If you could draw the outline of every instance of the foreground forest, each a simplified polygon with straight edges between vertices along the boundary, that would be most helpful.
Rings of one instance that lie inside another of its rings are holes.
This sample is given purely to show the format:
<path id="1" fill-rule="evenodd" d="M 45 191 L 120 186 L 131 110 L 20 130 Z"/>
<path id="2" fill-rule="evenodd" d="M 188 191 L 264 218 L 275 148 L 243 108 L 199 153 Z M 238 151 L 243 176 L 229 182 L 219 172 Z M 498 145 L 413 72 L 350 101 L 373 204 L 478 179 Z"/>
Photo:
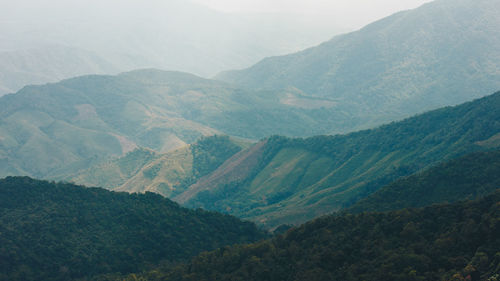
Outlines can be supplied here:
<path id="1" fill-rule="evenodd" d="M 211 252 L 203 253 L 187 264 L 179 266 L 172 271 L 155 270 L 139 276 L 145 280 L 199 281 L 212 280 L 224 281 L 251 280 L 259 281 L 274 280 L 332 280 L 359 281 L 366 280 L 379 281 L 396 280 L 405 281 L 428 280 L 451 280 L 455 281 L 470 280 L 498 280 L 500 269 L 500 189 L 493 194 L 480 200 L 433 206 L 420 209 L 406 209 L 385 213 L 365 213 L 354 215 L 331 216 L 320 218 L 268 240 L 252 244 L 221 248 Z M 136 275 L 130 275 L 125 280 L 135 280 Z M 113 280 L 109 277 L 100 280 Z"/>
<path id="2" fill-rule="evenodd" d="M 54 0 L 54 12 L 69 19 L 64 25 L 47 16 L 51 5 L 30 0 L 17 0 L 0 7 L 0 65 L 6 69 L 0 70 L 0 281 L 253 281 L 500 281 L 500 16 L 500 0 L 434 0 L 412 10 L 402 11 L 298 53 L 267 58 L 246 69 L 223 72 L 210 79 L 181 71 L 205 74 L 221 67 L 255 60 L 254 55 L 271 53 L 258 46 L 293 47 L 278 38 L 299 38 L 300 31 L 267 23 L 275 14 L 259 18 L 259 27 L 276 27 L 259 35 L 244 27 L 254 21 L 243 16 L 230 17 L 235 26 L 222 23 L 229 18 L 190 2 L 211 0 L 79 0 L 82 7 L 64 0 Z M 51 22 L 69 34 L 86 34 L 80 42 L 69 40 L 67 47 L 41 47 L 38 37 L 52 40 L 45 26 L 19 20 L 21 16 Z M 123 67 L 115 64 L 126 56 L 133 67 L 137 51 L 170 71 L 146 68 L 110 75 Z M 1 94 L 31 80 L 32 71 L 44 73 L 46 81 L 92 70 L 93 74 L 42 85 L 28 85 L 13 94 Z M 36 34 L 30 51 L 5 53 L 1 47 Z M 107 36 L 90 40 L 108 51 L 95 53 L 82 42 L 99 34 Z M 104 7 L 111 8 L 110 25 L 100 26 L 98 15 L 86 17 L 97 10 L 108 21 Z M 135 6 L 147 8 L 115 21 L 122 11 Z M 176 47 L 196 54 L 176 57 Z M 295 30 L 261 40 L 278 30 Z M 69 7 L 79 15 L 77 20 L 64 10 Z M 184 11 L 191 15 L 202 13 L 205 17 L 182 17 Z M 164 24 L 145 23 L 158 16 Z M 161 57 L 174 55 L 174 61 L 161 61 Z M 237 48 L 227 54 L 220 46 Z M 280 1 L 280 9 L 294 1 Z M 122 47 L 135 52 L 119 54 Z M 107 32 L 89 32 L 95 27 Z M 9 6 L 19 13 L 10 15 Z M 259 43 L 247 45 L 249 38 Z"/>
<path id="3" fill-rule="evenodd" d="M 389 184 L 344 212 L 318 219 L 287 231 L 285 226 L 280 227 L 273 238 L 251 244 L 242 244 L 269 237 L 251 224 L 229 216 L 205 211 L 180 208 L 176 203 L 153 193 L 139 194 L 116 193 L 97 188 L 85 188 L 75 185 L 34 180 L 24 177 L 10 177 L 0 181 L 0 280 L 63 280 L 79 278 L 85 280 L 339 280 L 497 280 L 500 269 L 500 212 L 499 168 L 500 150 L 468 154 Z M 468 198 L 481 198 L 474 201 L 464 201 L 452 204 L 434 205 L 418 210 L 407 207 L 462 200 Z M 388 213 L 366 212 L 362 210 L 384 210 L 402 208 Z"/>
<path id="4" fill-rule="evenodd" d="M 152 193 L 140 194 L 117 193 L 98 188 L 86 188 L 69 184 L 34 180 L 26 177 L 9 177 L 0 181 L 0 280 L 72 280 L 107 273 L 127 273 L 141 271 L 162 263 L 174 263 L 185 260 L 203 251 L 211 250 L 227 245 L 255 241 L 267 235 L 256 228 L 254 224 L 226 215 L 200 210 L 191 210 L 182 208 L 175 203 L 157 194 Z"/>

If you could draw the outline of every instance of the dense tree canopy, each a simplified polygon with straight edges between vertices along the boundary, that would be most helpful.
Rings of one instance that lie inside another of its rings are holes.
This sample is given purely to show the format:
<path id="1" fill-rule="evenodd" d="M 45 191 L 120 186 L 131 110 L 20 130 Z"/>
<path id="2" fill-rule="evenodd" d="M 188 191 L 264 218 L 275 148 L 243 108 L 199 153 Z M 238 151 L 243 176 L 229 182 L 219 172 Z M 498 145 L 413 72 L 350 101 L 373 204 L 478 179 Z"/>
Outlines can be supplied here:
<path id="1" fill-rule="evenodd" d="M 139 194 L 117 193 L 98 188 L 85 188 L 75 185 L 34 180 L 26 177 L 9 177 L 0 181 L 0 280 L 67 280 L 114 272 L 125 273 L 141 271 L 153 264 L 182 261 L 203 251 L 214 249 L 225 245 L 255 241 L 266 236 L 251 223 L 244 222 L 230 216 L 199 210 L 188 210 L 161 196 L 153 193 Z"/>
<path id="2" fill-rule="evenodd" d="M 472 153 L 462 157 L 441 164 L 419 173 L 398 180 L 382 188 L 373 194 L 355 204 L 347 210 L 349 212 L 378 211 L 394 210 L 411 207 L 421 207 L 430 205 L 434 203 L 452 202 L 467 199 L 472 199 L 484 196 L 490 193 L 500 187 L 500 150 L 494 151 Z"/>
<path id="3" fill-rule="evenodd" d="M 233 281 L 238 280 L 311 280 L 378 280 L 382 281 L 393 280 L 463 280 L 468 277 L 472 280 L 487 280 L 500 272 L 500 191 L 480 200 L 457 203 L 449 205 L 437 205 L 419 209 L 406 209 L 385 213 L 364 213 L 356 215 L 347 214 L 340 216 L 323 217 L 268 240 L 248 245 L 226 247 L 207 253 L 202 253 L 188 264 L 180 266 L 171 272 L 162 272 L 154 271 L 142 277 L 153 280 L 229 280 Z"/>

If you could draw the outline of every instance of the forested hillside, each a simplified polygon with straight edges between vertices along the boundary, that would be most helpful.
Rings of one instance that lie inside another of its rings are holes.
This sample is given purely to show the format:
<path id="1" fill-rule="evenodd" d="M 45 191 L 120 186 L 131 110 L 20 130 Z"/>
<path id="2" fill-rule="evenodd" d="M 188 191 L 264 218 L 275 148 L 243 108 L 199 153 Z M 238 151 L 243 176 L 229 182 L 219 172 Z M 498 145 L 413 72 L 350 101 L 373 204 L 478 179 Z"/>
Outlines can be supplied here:
<path id="1" fill-rule="evenodd" d="M 182 265 L 171 271 L 156 270 L 141 276 L 147 280 L 216 280 L 220 281 L 229 280 L 261 281 L 272 280 L 343 280 L 347 281 L 356 280 L 384 281 L 391 280 L 445 280 L 462 281 L 497 280 L 500 275 L 500 220 L 500 191 L 480 200 L 433 206 L 420 209 L 406 209 L 385 213 L 365 213 L 356 215 L 328 216 L 313 221 L 268 240 L 248 245 L 226 247 L 207 253 L 202 253 L 186 265 Z M 127 280 L 134 280 L 135 276 L 130 276 Z"/>
<path id="2" fill-rule="evenodd" d="M 368 25 L 358 31 L 337 36 L 329 41 L 303 51 L 283 56 L 269 57 L 246 69 L 221 73 L 217 78 L 246 88 L 275 89 L 295 88 L 306 94 L 333 101 L 337 111 L 355 112 L 355 116 L 362 118 L 365 124 L 379 124 L 444 106 L 459 104 L 500 89 L 500 0 L 435 0 L 416 9 L 397 13 Z"/>
<path id="3" fill-rule="evenodd" d="M 10 175 L 27 175 L 40 178 L 62 179 L 114 157 L 122 156 L 138 147 L 147 148 L 163 154 L 194 142 L 201 137 L 220 133 L 252 139 L 257 139 L 274 134 L 297 136 L 306 136 L 338 130 L 342 131 L 356 127 L 361 122 L 350 113 L 340 112 L 330 107 L 323 107 L 321 100 L 311 100 L 311 105 L 303 107 L 302 103 L 310 100 L 306 97 L 290 102 L 281 102 L 287 92 L 262 92 L 239 89 L 222 82 L 205 79 L 186 73 L 151 70 L 140 70 L 113 76 L 102 76 L 96 75 L 79 77 L 52 84 L 26 87 L 17 93 L 0 97 L 0 177 Z M 344 120 L 344 116 L 350 116 L 349 121 Z"/>
<path id="4" fill-rule="evenodd" d="M 411 207 L 422 207 L 437 203 L 452 202 L 467 199 L 473 199 L 487 195 L 496 189 L 500 188 L 500 150 L 494 150 L 496 151 L 472 153 L 458 159 L 455 159 L 441 164 L 419 173 L 400 179 L 378 190 L 377 192 L 358 202 L 347 210 L 348 212 L 381 211 L 396 210 Z"/>
<path id="5" fill-rule="evenodd" d="M 229 216 L 201 210 L 191 210 L 180 207 L 175 203 L 155 193 L 138 194 L 118 193 L 98 188 L 87 188 L 75 185 L 34 180 L 26 177 L 10 177 L 0 180 L 0 280 L 72 280 L 110 273 L 126 273 L 143 271 L 153 265 L 183 261 L 201 252 L 232 244 L 252 242 L 265 237 L 265 234 L 257 229 L 254 224 Z"/>
<path id="6" fill-rule="evenodd" d="M 0 281 L 472 281 L 500 281 L 500 0 L 335 1 L 229 0 L 0 0 Z M 357 26 L 379 19 L 355 31 L 335 36 L 353 24 Z"/>
<path id="7" fill-rule="evenodd" d="M 202 137 L 194 143 L 174 151 L 161 154 L 147 149 L 137 149 L 122 157 L 101 163 L 80 172 L 76 175 L 69 176 L 67 179 L 78 184 L 89 186 L 97 186 L 117 191 L 140 192 L 150 191 L 158 193 L 170 198 L 184 191 L 187 187 L 214 170 L 230 157 L 242 149 L 251 145 L 249 141 L 240 140 L 221 135 L 216 135 L 208 137 Z"/>
<path id="8" fill-rule="evenodd" d="M 213 172 L 213 176 L 192 186 L 185 192 L 173 199 L 190 207 L 200 207 L 225 212 L 249 219 L 272 228 L 281 224 L 301 223 L 321 215 L 333 212 L 349 206 L 402 176 L 407 176 L 441 162 L 447 161 L 477 150 L 490 150 L 500 146 L 498 141 L 500 133 L 500 92 L 490 96 L 457 106 L 443 108 L 374 129 L 357 132 L 345 135 L 321 136 L 302 139 L 298 138 L 272 137 L 258 144 L 251 150 L 236 155 L 218 169 Z M 256 159 L 251 162 L 245 159 Z"/>
<path id="9" fill-rule="evenodd" d="M 70 176 L 66 177 L 65 180 L 73 182 L 77 184 L 88 186 L 96 186 L 108 189 L 113 189 L 122 185 L 138 173 L 147 165 L 159 158 L 162 154 L 155 152 L 154 150 L 142 148 L 137 148 L 121 157 L 108 160 L 97 164 Z M 182 148 L 178 150 L 186 150 Z"/>

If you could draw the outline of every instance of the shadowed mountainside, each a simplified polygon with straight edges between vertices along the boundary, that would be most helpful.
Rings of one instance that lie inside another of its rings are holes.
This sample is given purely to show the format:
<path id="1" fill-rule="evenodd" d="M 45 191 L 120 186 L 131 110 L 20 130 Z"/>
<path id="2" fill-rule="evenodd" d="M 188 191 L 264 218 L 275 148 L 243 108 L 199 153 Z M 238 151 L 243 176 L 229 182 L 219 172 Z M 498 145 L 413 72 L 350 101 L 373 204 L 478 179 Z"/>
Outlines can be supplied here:
<path id="1" fill-rule="evenodd" d="M 201 254 L 188 263 L 173 270 L 160 268 L 138 276 L 147 280 L 170 280 L 174 281 L 189 280 L 254 280 L 258 281 L 275 280 L 338 280 L 355 281 L 368 280 L 375 281 L 398 280 L 473 280 L 481 281 L 494 280 L 499 277 L 500 259 L 498 252 L 500 245 L 500 223 L 498 219 L 500 212 L 500 191 L 479 200 L 432 206 L 420 209 L 406 209 L 385 213 L 365 213 L 356 215 L 328 216 L 314 220 L 268 240 L 247 245 L 236 245 Z M 115 280 L 137 280 L 137 276 L 117 277 Z"/>
<path id="2" fill-rule="evenodd" d="M 9 177 L 0 181 L 0 280 L 71 280 L 109 273 L 127 273 L 145 270 L 154 264 L 184 261 L 201 252 L 236 243 L 246 243 L 267 237 L 251 223 L 241 221 L 234 217 L 201 210 L 191 210 L 182 208 L 175 203 L 155 193 L 138 194 L 118 193 L 98 188 L 88 188 L 67 184 L 34 180 L 26 177 Z"/>
<path id="3" fill-rule="evenodd" d="M 173 199 L 187 206 L 221 211 L 252 220 L 268 227 L 275 227 L 281 224 L 302 223 L 315 217 L 345 208 L 402 176 L 407 176 L 441 162 L 456 158 L 472 151 L 493 149 L 500 146 L 498 141 L 500 133 L 500 92 L 490 96 L 457 106 L 443 108 L 374 129 L 357 132 L 345 135 L 322 136 L 300 139 L 281 137 L 272 137 L 247 150 L 235 155 L 211 174 L 190 187 Z M 251 161 L 245 159 L 257 159 Z"/>
<path id="4" fill-rule="evenodd" d="M 386 186 L 350 207 L 345 211 L 356 213 L 365 211 L 382 211 L 395 210 L 412 207 L 422 207 L 437 203 L 452 202 L 468 199 L 473 199 L 485 196 L 500 187 L 500 151 L 479 152 L 468 154 L 460 158 L 443 163 L 419 173 L 398 180 Z"/>

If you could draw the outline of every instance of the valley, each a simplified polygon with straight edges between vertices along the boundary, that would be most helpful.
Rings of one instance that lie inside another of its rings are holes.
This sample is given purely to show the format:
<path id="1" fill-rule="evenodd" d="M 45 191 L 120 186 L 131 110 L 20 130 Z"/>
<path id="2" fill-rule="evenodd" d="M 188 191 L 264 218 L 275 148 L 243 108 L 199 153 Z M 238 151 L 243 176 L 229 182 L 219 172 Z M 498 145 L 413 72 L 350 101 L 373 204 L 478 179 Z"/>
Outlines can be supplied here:
<path id="1" fill-rule="evenodd" d="M 49 280 L 110 281 L 252 280 L 495 281 L 500 279 L 500 0 L 429 0 L 395 4 L 381 0 L 377 7 L 400 11 L 351 32 L 336 18 L 314 0 L 303 2 L 252 1 L 251 7 L 241 1 L 222 4 L 221 0 L 124 1 L 110 0 L 73 1 L 49 0 L 44 4 L 23 0 L 2 4 L 0 18 L 0 280 L 27 281 Z M 337 8 L 354 20 L 382 13 L 372 5 L 322 1 L 323 7 Z"/>

